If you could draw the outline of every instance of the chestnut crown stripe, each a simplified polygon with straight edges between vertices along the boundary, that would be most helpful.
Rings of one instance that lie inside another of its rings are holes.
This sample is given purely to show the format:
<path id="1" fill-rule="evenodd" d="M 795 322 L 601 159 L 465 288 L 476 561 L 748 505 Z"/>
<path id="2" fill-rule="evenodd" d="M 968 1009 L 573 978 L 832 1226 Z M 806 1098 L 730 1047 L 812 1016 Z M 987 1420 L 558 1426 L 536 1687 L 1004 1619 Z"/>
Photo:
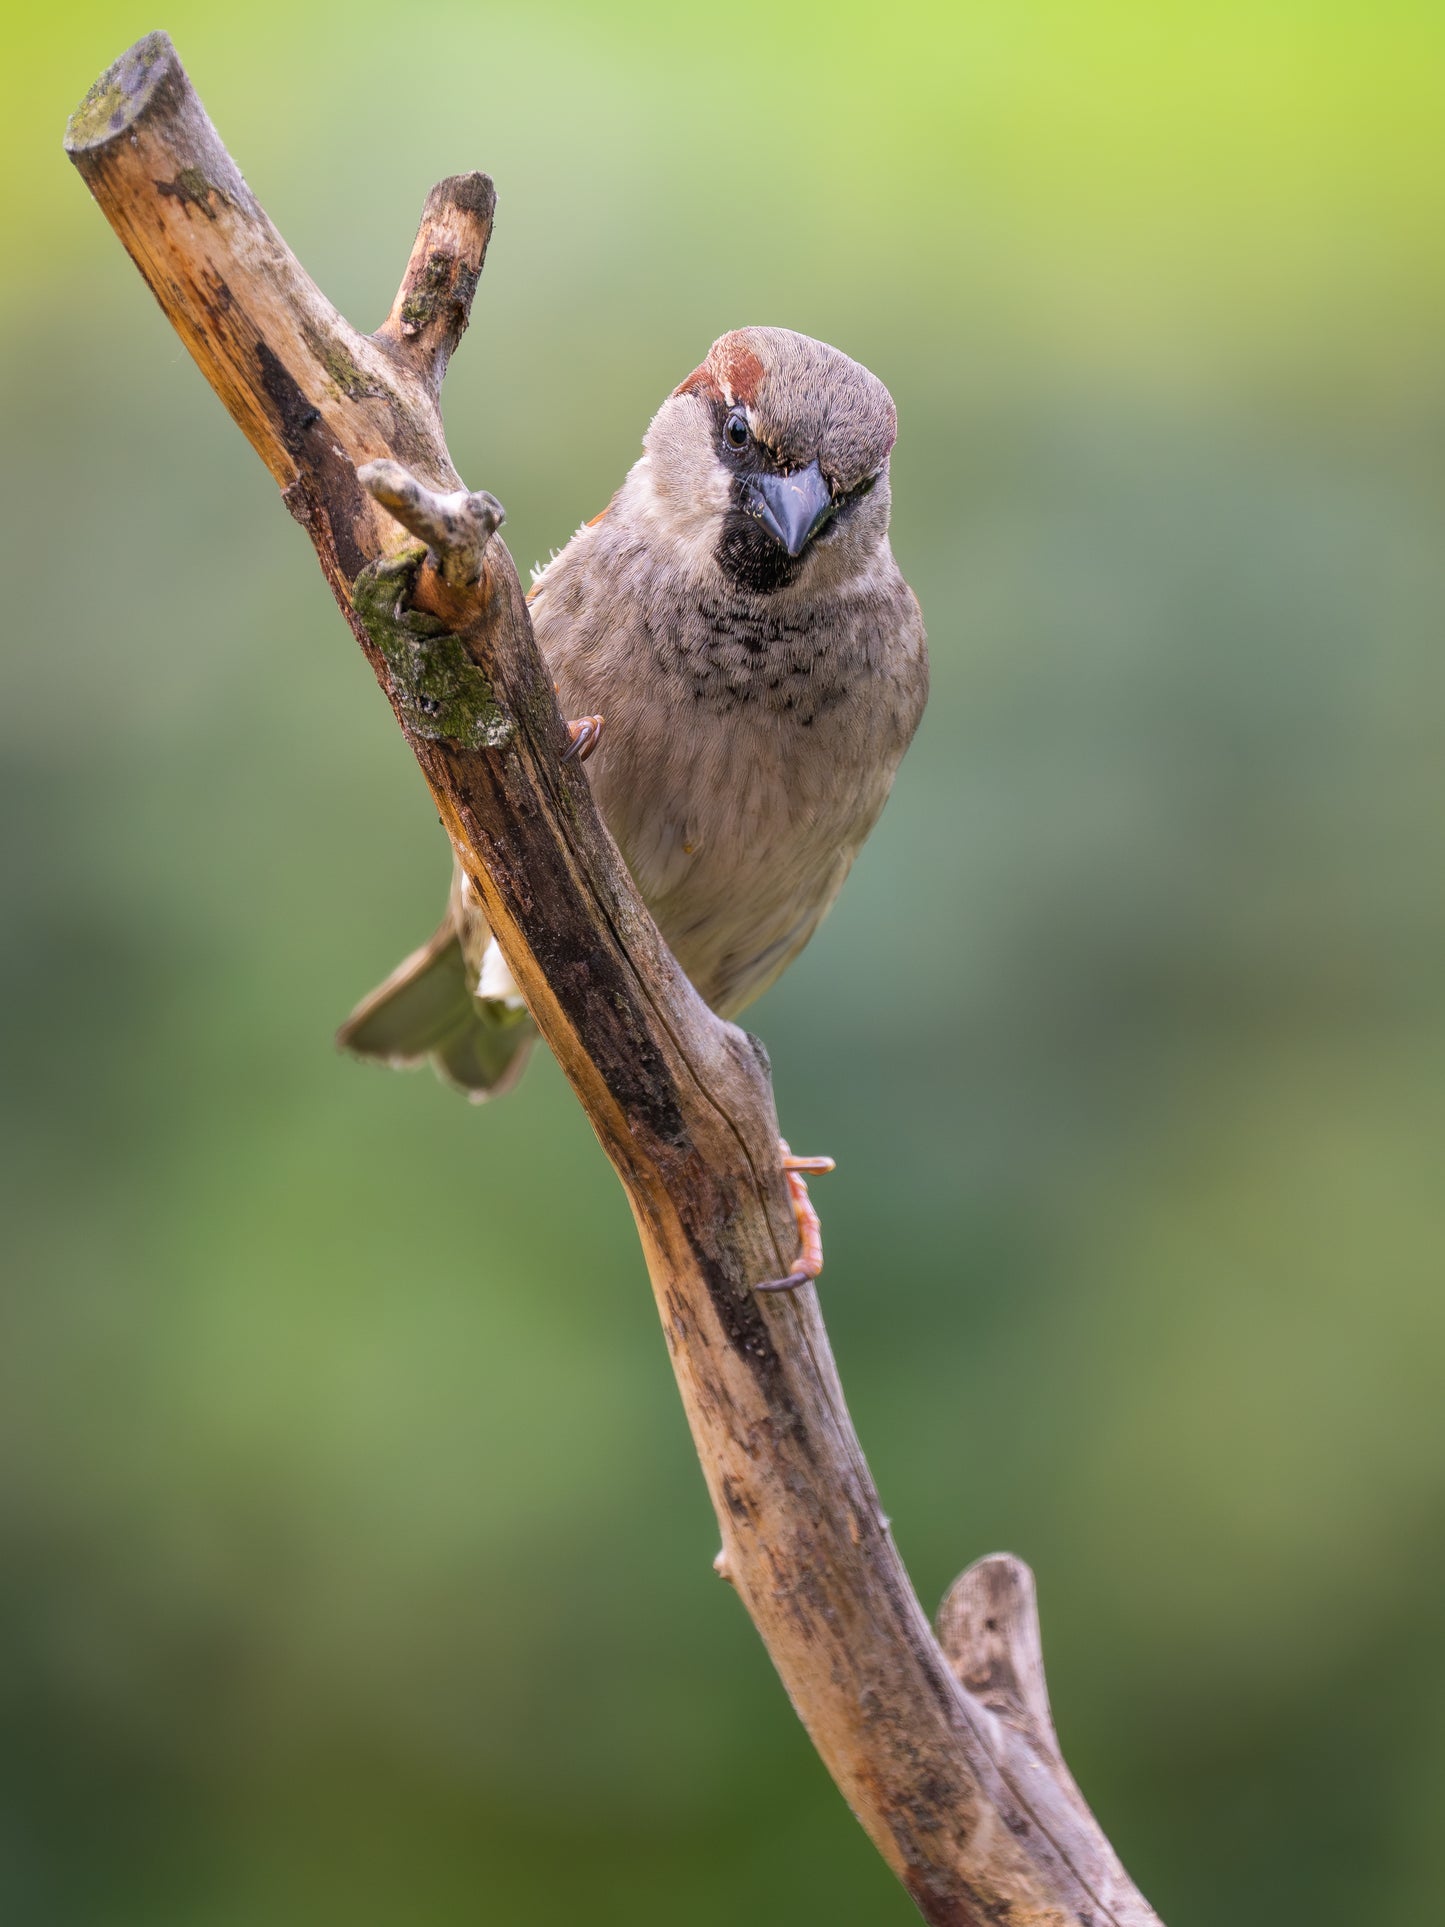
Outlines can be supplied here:
<path id="1" fill-rule="evenodd" d="M 674 392 L 676 396 L 696 394 L 730 405 L 754 403 L 764 379 L 765 369 L 760 359 L 744 342 L 734 337 L 724 337 L 707 360 L 689 375 Z"/>

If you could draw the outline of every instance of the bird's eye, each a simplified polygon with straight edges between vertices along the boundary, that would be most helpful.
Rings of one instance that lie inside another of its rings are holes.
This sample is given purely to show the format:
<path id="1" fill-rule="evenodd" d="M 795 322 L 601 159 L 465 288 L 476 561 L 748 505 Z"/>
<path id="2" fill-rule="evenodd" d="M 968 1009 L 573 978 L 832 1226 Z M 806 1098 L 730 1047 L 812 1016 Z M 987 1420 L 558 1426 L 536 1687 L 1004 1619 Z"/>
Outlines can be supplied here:
<path id="1" fill-rule="evenodd" d="M 736 451 L 740 451 L 747 446 L 750 436 L 746 415 L 741 410 L 735 410 L 727 417 L 723 432 L 725 441 L 728 447 Z"/>

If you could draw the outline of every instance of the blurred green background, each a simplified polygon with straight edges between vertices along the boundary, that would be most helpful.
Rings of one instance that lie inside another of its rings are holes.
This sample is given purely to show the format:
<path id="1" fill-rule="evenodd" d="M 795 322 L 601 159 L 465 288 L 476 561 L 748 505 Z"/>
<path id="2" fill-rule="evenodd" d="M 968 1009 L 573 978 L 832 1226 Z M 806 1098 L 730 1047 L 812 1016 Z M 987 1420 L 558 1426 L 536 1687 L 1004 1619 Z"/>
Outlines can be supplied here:
<path id="1" fill-rule="evenodd" d="M 1039 4 L 520 8 L 172 4 L 164 18 L 81 0 L 12 19 L 0 336 L 6 463 L 3 757 L 6 1280 L 0 1313 L 0 1917 L 43 1927 L 316 1927 L 316 1923 L 901 1923 L 914 1916 L 819 1768 L 734 1597 L 709 1570 L 716 1539 L 621 1194 L 552 1064 L 491 1111 L 335 1056 L 334 1023 L 435 921 L 448 857 L 409 755 L 273 486 L 192 367 L 60 151 L 66 112 L 125 44 L 163 23 L 257 194 L 321 284 L 363 326 L 385 313 L 431 181 L 475 165 L 495 174 L 500 218 L 471 333 L 446 386 L 459 469 L 504 498 L 518 561 L 538 559 L 607 500 L 657 402 L 728 326 L 781 322 L 834 340 L 888 380 L 900 407 L 894 543 L 930 620 L 936 693 L 893 802 L 823 935 L 748 1021 L 767 1039 L 789 1136 L 841 1160 L 826 1188 L 826 1310 L 860 1431 L 925 1603 L 974 1555 L 1007 1545 L 1036 1566 L 1058 1726 L 1085 1793 L 1169 1923 L 1413 1923 L 1436 1915 L 1444 1767 L 1445 913 L 1442 909 L 1445 547 L 1445 19 L 1432 4 Z"/>

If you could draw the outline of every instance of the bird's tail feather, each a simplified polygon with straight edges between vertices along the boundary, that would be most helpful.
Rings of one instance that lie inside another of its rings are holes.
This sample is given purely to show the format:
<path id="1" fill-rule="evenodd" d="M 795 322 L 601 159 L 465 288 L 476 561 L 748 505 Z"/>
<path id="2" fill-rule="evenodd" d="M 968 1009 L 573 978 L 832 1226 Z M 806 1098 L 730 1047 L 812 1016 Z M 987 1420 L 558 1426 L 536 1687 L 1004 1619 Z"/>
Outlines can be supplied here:
<path id="1" fill-rule="evenodd" d="M 430 1060 L 440 1077 L 476 1102 L 508 1092 L 521 1076 L 537 1033 L 527 1013 L 508 1004 L 474 998 L 459 938 L 449 920 L 356 1008 L 337 1032 L 337 1044 L 355 1054 L 403 1069 Z"/>

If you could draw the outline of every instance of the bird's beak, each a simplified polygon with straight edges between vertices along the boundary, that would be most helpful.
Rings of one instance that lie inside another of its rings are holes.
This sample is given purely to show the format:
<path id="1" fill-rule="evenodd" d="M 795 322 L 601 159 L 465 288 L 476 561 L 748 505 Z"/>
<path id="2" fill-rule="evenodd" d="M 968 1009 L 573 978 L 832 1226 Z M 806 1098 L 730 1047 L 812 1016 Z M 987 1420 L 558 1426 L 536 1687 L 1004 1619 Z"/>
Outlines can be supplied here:
<path id="1" fill-rule="evenodd" d="M 782 475 L 768 473 L 749 476 L 744 483 L 742 506 L 791 557 L 797 557 L 834 510 L 831 493 L 816 460 L 805 469 Z"/>

